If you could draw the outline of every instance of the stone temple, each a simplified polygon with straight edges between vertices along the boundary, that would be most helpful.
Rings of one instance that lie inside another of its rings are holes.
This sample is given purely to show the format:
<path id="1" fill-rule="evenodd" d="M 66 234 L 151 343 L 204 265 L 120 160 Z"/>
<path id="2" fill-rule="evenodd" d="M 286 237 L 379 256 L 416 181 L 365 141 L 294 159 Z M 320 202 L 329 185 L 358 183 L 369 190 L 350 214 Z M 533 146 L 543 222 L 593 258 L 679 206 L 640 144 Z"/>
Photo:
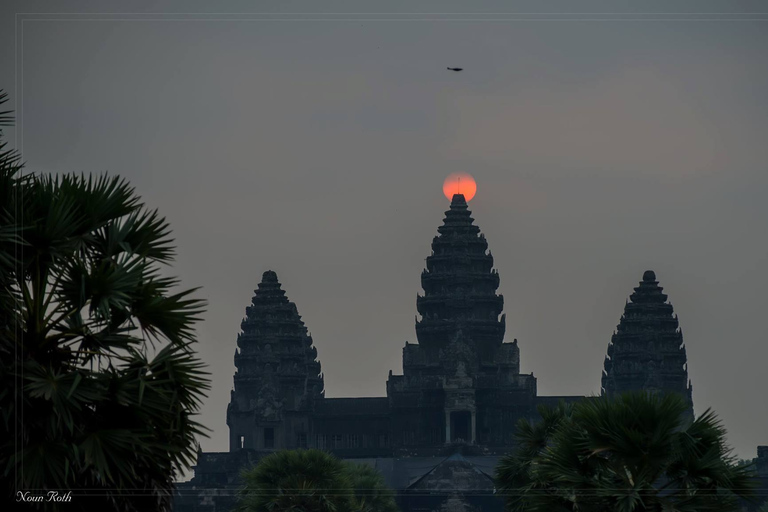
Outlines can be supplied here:
<path id="1" fill-rule="evenodd" d="M 226 418 L 229 434 L 229 452 L 199 453 L 193 480 L 178 484 L 177 512 L 225 511 L 233 507 L 239 471 L 270 452 L 283 449 L 317 448 L 376 467 L 395 491 L 402 511 L 479 510 L 503 510 L 503 501 L 494 495 L 493 475 L 496 462 L 514 447 L 514 429 L 520 418 L 537 419 L 537 405 L 579 400 L 580 396 L 538 396 L 534 374 L 520 374 L 520 350 L 517 340 L 505 341 L 504 298 L 497 293 L 500 278 L 486 240 L 474 222 L 463 195 L 456 194 L 452 200 L 420 278 L 423 290 L 415 304 L 421 319 L 415 324 L 417 342 L 403 346 L 403 375 L 389 374 L 384 398 L 326 398 L 318 352 L 293 302 L 289 301 L 274 271 L 265 271 L 243 320 L 234 351 L 235 376 Z M 608 348 L 602 380 L 602 393 L 609 395 L 635 389 L 681 393 L 693 407 L 685 350 L 676 316 L 653 272 L 648 270 L 630 298 Z"/>
<path id="2" fill-rule="evenodd" d="M 602 394 L 610 396 L 632 390 L 643 389 L 656 392 L 673 391 L 683 396 L 690 406 L 688 420 L 693 421 L 692 387 L 688 378 L 686 352 L 677 316 L 658 283 L 654 271 L 648 270 L 644 274 L 639 286 L 635 288 L 626 304 L 624 313 L 608 347 L 602 380 Z"/>

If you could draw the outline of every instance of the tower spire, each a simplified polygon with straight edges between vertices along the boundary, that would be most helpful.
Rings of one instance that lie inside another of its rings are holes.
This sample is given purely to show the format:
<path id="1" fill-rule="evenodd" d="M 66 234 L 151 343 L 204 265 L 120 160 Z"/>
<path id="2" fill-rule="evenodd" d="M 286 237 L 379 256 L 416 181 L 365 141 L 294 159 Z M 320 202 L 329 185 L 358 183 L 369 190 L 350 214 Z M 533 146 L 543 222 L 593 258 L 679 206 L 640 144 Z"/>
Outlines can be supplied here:
<path id="1" fill-rule="evenodd" d="M 426 258 L 426 267 L 421 278 L 424 295 L 417 298 L 417 311 L 423 318 L 415 324 L 419 344 L 425 347 L 438 348 L 447 344 L 459 328 L 463 329 L 464 335 L 482 351 L 484 346 L 490 351 L 502 343 L 505 329 L 503 317 L 499 320 L 503 307 L 503 296 L 495 294 L 499 284 L 499 275 L 493 268 L 493 258 L 488 251 L 487 241 L 474 222 L 463 194 L 457 193 L 453 197 L 437 236 L 432 240 L 432 254 Z"/>
<path id="2" fill-rule="evenodd" d="M 259 446 L 259 429 L 274 426 L 277 422 L 281 422 L 285 413 L 293 414 L 306 413 L 313 400 L 322 398 L 324 384 L 316 349 L 294 303 L 288 300 L 274 271 L 269 270 L 264 272 L 241 324 L 242 331 L 238 336 L 234 360 L 237 370 L 234 377 L 234 388 L 227 411 L 227 423 L 230 428 L 230 451 L 235 451 L 243 447 L 255 448 Z"/>
<path id="3" fill-rule="evenodd" d="M 677 316 L 658 283 L 655 272 L 647 270 L 625 305 L 624 312 L 608 347 L 602 379 L 602 394 L 609 396 L 629 391 L 642 390 L 653 392 L 674 392 L 683 396 L 690 405 L 692 418 L 692 389 L 688 379 L 686 350 Z"/>

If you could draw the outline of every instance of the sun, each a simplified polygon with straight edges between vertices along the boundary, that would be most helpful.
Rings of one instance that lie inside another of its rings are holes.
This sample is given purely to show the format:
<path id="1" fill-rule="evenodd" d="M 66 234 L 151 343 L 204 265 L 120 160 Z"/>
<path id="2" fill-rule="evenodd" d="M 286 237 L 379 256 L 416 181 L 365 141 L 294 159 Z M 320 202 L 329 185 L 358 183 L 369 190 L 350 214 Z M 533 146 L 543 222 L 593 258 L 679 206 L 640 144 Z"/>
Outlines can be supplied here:
<path id="1" fill-rule="evenodd" d="M 454 194 L 463 194 L 466 201 L 470 201 L 476 194 L 477 186 L 473 177 L 467 173 L 453 173 L 446 178 L 443 185 L 443 193 L 449 200 L 452 199 Z"/>

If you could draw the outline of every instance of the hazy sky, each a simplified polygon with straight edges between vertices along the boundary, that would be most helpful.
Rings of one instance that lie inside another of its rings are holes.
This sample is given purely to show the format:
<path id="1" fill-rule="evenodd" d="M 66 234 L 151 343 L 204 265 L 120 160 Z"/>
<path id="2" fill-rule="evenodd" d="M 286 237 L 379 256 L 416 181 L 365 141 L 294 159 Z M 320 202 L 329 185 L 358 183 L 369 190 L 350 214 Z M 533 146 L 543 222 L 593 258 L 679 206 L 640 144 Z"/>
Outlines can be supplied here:
<path id="1" fill-rule="evenodd" d="M 22 118 L 10 138 L 19 142 L 29 171 L 112 173 L 128 178 L 150 207 L 159 209 L 172 225 L 179 253 L 173 269 L 187 287 L 201 286 L 209 307 L 199 331 L 199 353 L 211 367 L 213 386 L 201 416 L 213 435 L 202 443 L 206 451 L 228 450 L 225 415 L 234 369 L 233 358 L 240 321 L 264 270 L 275 270 L 313 336 L 324 371 L 327 397 L 384 396 L 388 370 L 400 373 L 403 342 L 415 341 L 414 318 L 424 260 L 449 203 L 440 188 L 449 172 L 468 171 L 478 180 L 478 193 L 469 205 L 495 256 L 507 317 L 507 340 L 519 339 L 523 372 L 536 374 L 540 395 L 597 394 L 607 345 L 628 297 L 646 269 L 654 269 L 681 320 L 697 414 L 711 406 L 722 417 L 739 456 L 754 457 L 757 444 L 768 444 L 767 366 L 768 220 L 768 70 L 768 16 L 656 14 L 631 17 L 627 12 L 760 12 L 760 2 L 660 2 L 544 3 L 322 3 L 220 3 L 220 12 L 483 12 L 511 14 L 457 14 L 449 22 L 434 14 L 313 14 L 270 19 L 264 15 L 13 15 L 17 12 L 61 12 L 59 2 L 3 2 L 0 13 L 0 87 L 10 92 Z M 70 12 L 211 12 L 212 5 L 200 2 L 66 2 Z M 611 14 L 518 15 L 543 11 Z M 446 66 L 465 67 L 462 73 L 447 72 Z"/>

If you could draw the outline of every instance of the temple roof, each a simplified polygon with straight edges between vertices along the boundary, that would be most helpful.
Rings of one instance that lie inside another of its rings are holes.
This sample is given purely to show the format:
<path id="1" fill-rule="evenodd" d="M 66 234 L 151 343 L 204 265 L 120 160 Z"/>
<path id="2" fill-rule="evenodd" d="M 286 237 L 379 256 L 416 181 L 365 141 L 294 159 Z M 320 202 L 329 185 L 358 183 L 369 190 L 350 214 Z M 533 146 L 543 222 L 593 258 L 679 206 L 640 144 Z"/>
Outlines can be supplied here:
<path id="1" fill-rule="evenodd" d="M 452 199 L 449 210 L 445 212 L 444 224 L 438 228 L 438 232 L 442 235 L 454 236 L 473 235 L 477 235 L 480 231 L 479 227 L 473 225 L 474 220 L 471 216 L 471 211 L 469 211 L 467 203 L 463 194 L 455 194 Z"/>
<path id="2" fill-rule="evenodd" d="M 237 371 L 234 376 L 235 386 L 230 409 L 237 411 L 249 411 L 253 400 L 267 401 L 264 395 L 269 391 L 274 394 L 291 389 L 296 398 L 308 395 L 322 397 L 324 384 L 316 349 L 304 323 L 294 303 L 288 300 L 275 272 L 269 270 L 264 272 L 241 324 L 242 332 L 238 335 L 234 361 Z M 306 400 L 287 405 L 287 409 L 307 406 Z"/>
<path id="3" fill-rule="evenodd" d="M 407 489 L 428 492 L 455 492 L 459 490 L 477 492 L 493 492 L 494 488 L 493 478 L 477 467 L 469 460 L 459 453 L 455 453 L 441 461 L 425 474 L 409 485 Z"/>
<path id="4" fill-rule="evenodd" d="M 608 347 L 602 380 L 602 394 L 610 395 L 634 390 L 673 391 L 681 394 L 692 404 L 691 389 L 688 379 L 686 350 L 677 318 L 653 271 L 646 270 L 639 284 L 634 290 L 624 308 L 624 312 Z"/>
<path id="5" fill-rule="evenodd" d="M 493 258 L 488 249 L 487 241 L 474 222 L 463 194 L 455 194 L 452 199 L 449 210 L 445 212 L 445 217 L 432 244 L 432 254 L 426 258 L 426 268 L 422 274 L 422 285 L 425 295 L 417 297 L 417 309 L 423 320 L 417 320 L 416 328 L 419 344 L 428 347 L 443 347 L 460 327 L 474 343 L 488 346 L 501 344 L 504 334 L 504 320 L 499 318 L 503 308 L 503 296 L 495 294 L 499 284 L 499 275 L 493 268 Z"/>
<path id="6" fill-rule="evenodd" d="M 285 295 L 285 291 L 281 289 L 281 285 L 277 278 L 277 274 L 272 270 L 268 270 L 263 273 L 261 282 L 257 286 L 252 302 L 255 305 L 265 306 L 270 305 L 285 304 L 290 303 Z"/>
<path id="7" fill-rule="evenodd" d="M 277 336 L 288 333 L 305 336 L 307 331 L 295 304 L 288 300 L 274 271 L 268 270 L 262 274 L 262 279 L 254 293 L 250 306 L 246 307 L 246 317 L 243 321 L 242 326 L 244 334 L 249 334 L 256 330 L 261 337 Z"/>
<path id="8" fill-rule="evenodd" d="M 460 478 L 453 482 L 453 490 L 470 491 L 484 490 L 492 493 L 495 468 L 502 456 L 466 456 L 455 454 L 448 457 L 425 457 L 411 456 L 403 458 L 387 458 L 355 459 L 356 462 L 372 466 L 381 473 L 389 487 L 396 490 L 403 490 L 407 489 L 418 490 L 420 483 L 429 488 L 441 482 L 437 475 L 445 469 L 455 471 L 471 478 Z M 434 482 L 427 482 L 430 476 L 436 477 Z"/>

